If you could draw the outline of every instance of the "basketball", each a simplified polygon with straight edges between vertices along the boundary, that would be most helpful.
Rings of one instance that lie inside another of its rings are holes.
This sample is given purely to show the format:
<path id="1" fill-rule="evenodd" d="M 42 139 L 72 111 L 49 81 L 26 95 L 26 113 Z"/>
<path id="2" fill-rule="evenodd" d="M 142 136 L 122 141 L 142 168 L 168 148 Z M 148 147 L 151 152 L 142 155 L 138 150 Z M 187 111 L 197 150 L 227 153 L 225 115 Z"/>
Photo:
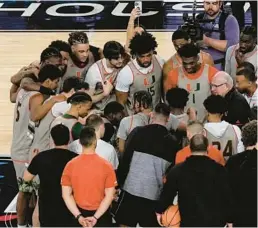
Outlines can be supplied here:
<path id="1" fill-rule="evenodd" d="M 162 215 L 161 221 L 163 226 L 168 227 L 180 227 L 180 223 L 181 219 L 179 211 L 178 205 L 173 205 L 169 207 Z"/>

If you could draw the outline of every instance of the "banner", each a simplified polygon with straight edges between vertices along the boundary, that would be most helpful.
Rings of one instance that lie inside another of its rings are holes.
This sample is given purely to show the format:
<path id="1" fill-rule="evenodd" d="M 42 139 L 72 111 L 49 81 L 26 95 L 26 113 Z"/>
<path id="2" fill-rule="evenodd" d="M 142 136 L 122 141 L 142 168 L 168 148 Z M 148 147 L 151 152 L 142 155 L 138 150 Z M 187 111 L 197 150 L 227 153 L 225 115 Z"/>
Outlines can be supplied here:
<path id="1" fill-rule="evenodd" d="M 125 30 L 129 19 L 130 13 L 134 6 L 134 1 L 0 1 L 0 30 L 4 31 L 43 30 L 74 30 L 78 29 L 85 30 Z M 144 25 L 148 30 L 171 31 L 175 30 L 180 25 L 183 23 L 182 15 L 185 12 L 191 15 L 193 5 L 193 1 L 187 1 L 171 0 L 169 1 L 143 1 L 143 13 L 140 19 L 140 24 Z M 197 2 L 197 13 L 203 11 L 203 0 Z M 245 9 L 247 13 L 246 19 L 249 24 L 251 20 L 248 5 Z M 231 3 L 226 3 L 228 7 Z"/>

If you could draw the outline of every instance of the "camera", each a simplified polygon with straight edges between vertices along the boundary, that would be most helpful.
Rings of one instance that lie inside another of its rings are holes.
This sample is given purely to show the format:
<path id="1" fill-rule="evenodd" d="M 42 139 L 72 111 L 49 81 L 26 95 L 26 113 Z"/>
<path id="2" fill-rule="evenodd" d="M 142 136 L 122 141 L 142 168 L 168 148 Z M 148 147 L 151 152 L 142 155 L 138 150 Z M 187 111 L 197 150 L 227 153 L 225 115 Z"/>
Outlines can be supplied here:
<path id="1" fill-rule="evenodd" d="M 193 42 L 202 41 L 203 37 L 203 30 L 200 24 L 213 22 L 216 20 L 212 19 L 204 19 L 201 17 L 200 16 L 201 14 L 196 16 L 196 12 L 197 4 L 196 0 L 194 0 L 192 12 L 193 12 L 193 16 L 191 17 L 188 16 L 188 13 L 183 13 L 183 18 L 184 24 L 178 27 L 189 34 L 190 37 Z"/>
<path id="2" fill-rule="evenodd" d="M 201 22 L 195 18 L 193 18 L 189 17 L 187 13 L 184 13 L 183 16 L 184 24 L 179 27 L 179 28 L 188 33 L 192 41 L 197 42 L 195 41 L 199 41 L 203 39 L 203 31 L 200 24 Z"/>

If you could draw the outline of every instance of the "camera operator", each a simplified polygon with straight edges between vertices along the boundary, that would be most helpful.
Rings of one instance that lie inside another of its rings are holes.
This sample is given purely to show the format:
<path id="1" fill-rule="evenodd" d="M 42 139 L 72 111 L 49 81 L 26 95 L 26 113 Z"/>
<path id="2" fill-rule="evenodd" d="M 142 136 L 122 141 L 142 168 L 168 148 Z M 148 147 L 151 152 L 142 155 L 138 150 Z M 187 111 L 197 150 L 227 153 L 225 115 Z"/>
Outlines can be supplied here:
<path id="1" fill-rule="evenodd" d="M 201 26 L 204 32 L 203 39 L 204 51 L 208 52 L 214 59 L 215 67 L 220 70 L 224 70 L 225 56 L 226 52 L 229 47 L 238 43 L 239 41 L 239 26 L 237 21 L 235 17 L 221 10 L 222 4 L 223 4 L 221 0 L 204 0 L 204 10 L 205 12 L 198 15 L 197 18 L 206 20 L 206 19 L 215 21 L 208 23 L 203 23 Z"/>

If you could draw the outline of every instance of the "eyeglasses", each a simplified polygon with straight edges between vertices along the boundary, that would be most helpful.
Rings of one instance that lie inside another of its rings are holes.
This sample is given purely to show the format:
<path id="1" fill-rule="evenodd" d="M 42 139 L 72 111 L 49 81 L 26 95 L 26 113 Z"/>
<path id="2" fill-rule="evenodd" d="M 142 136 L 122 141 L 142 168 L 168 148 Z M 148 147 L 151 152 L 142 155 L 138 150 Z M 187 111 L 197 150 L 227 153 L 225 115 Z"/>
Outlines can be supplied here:
<path id="1" fill-rule="evenodd" d="M 223 83 L 218 85 L 212 84 L 209 86 L 212 88 L 216 88 L 220 87 L 225 84 L 227 83 Z"/>

